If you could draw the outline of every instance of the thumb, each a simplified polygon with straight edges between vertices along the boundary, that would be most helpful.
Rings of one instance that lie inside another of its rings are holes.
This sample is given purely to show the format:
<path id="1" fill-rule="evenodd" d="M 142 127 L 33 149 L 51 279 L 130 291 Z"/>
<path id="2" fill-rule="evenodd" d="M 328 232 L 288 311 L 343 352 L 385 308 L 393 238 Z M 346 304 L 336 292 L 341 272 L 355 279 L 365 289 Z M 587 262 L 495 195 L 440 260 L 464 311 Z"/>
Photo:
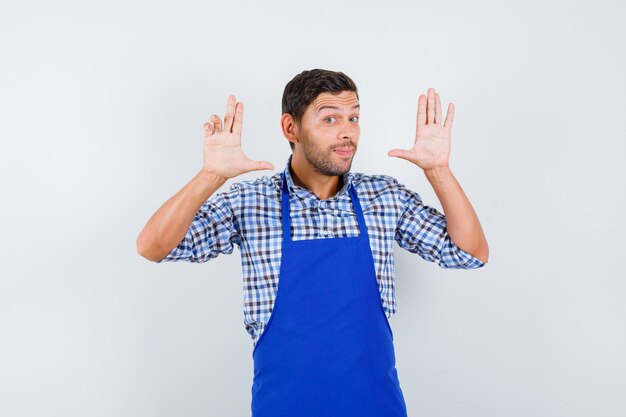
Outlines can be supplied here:
<path id="1" fill-rule="evenodd" d="M 248 166 L 249 164 L 248 168 L 252 171 L 257 170 L 274 170 L 274 166 L 270 162 L 264 161 L 249 161 Z"/>
<path id="2" fill-rule="evenodd" d="M 408 150 L 400 149 L 393 149 L 388 152 L 388 156 L 393 157 L 397 157 L 402 159 L 409 160 L 410 153 Z"/>

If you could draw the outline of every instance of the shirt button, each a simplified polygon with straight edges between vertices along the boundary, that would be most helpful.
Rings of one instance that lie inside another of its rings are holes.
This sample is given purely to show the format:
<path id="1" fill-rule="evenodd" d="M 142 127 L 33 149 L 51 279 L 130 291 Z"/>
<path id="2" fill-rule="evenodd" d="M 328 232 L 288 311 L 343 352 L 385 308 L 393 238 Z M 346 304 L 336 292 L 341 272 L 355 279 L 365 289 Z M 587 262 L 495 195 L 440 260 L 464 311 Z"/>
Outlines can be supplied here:
<path id="1" fill-rule="evenodd" d="M 328 235 L 328 231 L 325 229 L 321 231 L 321 234 L 324 236 Z"/>

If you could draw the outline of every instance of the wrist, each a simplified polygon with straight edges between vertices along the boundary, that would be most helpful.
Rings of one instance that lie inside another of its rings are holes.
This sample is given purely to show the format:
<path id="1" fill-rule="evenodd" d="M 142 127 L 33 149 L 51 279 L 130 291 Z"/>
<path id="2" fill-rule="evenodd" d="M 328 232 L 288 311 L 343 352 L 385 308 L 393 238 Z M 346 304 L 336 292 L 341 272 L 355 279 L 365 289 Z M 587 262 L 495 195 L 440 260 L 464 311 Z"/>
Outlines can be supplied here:
<path id="1" fill-rule="evenodd" d="M 229 179 L 218 174 L 211 172 L 202 169 L 196 176 L 202 189 L 205 191 L 213 191 L 222 186 L 222 185 Z"/>
<path id="2" fill-rule="evenodd" d="M 202 180 L 208 183 L 226 182 L 229 179 L 215 172 L 207 170 L 208 169 L 202 168 L 198 174 L 198 175 Z"/>
<path id="3" fill-rule="evenodd" d="M 436 181 L 437 182 L 442 182 L 447 179 L 452 177 L 452 173 L 449 166 L 441 166 L 425 169 L 424 168 L 424 173 L 430 182 Z"/>
<path id="4" fill-rule="evenodd" d="M 446 166 L 441 166 L 424 169 L 424 173 L 427 175 L 440 175 L 445 174 L 449 172 L 451 172 L 450 168 L 447 164 Z"/>

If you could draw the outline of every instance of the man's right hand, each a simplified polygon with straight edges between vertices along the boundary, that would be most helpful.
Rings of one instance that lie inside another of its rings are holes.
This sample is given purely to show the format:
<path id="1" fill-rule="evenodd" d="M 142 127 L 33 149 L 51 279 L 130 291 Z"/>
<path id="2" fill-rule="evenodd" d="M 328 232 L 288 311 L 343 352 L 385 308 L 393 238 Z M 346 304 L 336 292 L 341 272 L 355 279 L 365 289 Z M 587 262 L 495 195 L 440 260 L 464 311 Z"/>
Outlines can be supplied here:
<path id="1" fill-rule="evenodd" d="M 275 169 L 271 163 L 264 161 L 253 161 L 247 158 L 241 147 L 241 139 L 243 115 L 243 102 L 236 102 L 235 95 L 230 95 L 227 102 L 227 106 L 223 125 L 219 116 L 211 115 L 210 122 L 204 123 L 204 157 L 203 172 L 227 179 L 250 171 L 268 169 Z"/>
<path id="2" fill-rule="evenodd" d="M 226 180 L 246 172 L 264 169 L 275 169 L 270 162 L 251 161 L 246 157 L 241 148 L 241 137 L 243 113 L 243 103 L 235 103 L 235 98 L 232 94 L 228 99 L 227 108 L 223 127 L 220 119 L 216 114 L 211 117 L 212 123 L 205 124 L 204 154 L 204 161 L 202 170 L 188 183 L 157 210 L 149 220 L 137 238 L 137 249 L 140 255 L 153 261 L 158 261 L 162 259 L 181 242 L 200 207 Z"/>

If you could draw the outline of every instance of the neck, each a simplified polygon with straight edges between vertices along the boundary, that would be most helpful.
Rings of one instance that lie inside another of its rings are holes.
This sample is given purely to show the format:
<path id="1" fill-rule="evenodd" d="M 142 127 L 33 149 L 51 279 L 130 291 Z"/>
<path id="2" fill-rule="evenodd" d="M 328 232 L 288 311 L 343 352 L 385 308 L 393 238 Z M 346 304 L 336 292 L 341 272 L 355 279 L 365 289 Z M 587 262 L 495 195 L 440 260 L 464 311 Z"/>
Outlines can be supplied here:
<path id="1" fill-rule="evenodd" d="M 307 164 L 301 163 L 295 155 L 292 158 L 290 165 L 290 171 L 294 184 L 307 189 L 314 193 L 319 198 L 323 200 L 334 196 L 337 194 L 343 185 L 343 176 L 330 176 L 319 173 L 314 168 Z"/>

